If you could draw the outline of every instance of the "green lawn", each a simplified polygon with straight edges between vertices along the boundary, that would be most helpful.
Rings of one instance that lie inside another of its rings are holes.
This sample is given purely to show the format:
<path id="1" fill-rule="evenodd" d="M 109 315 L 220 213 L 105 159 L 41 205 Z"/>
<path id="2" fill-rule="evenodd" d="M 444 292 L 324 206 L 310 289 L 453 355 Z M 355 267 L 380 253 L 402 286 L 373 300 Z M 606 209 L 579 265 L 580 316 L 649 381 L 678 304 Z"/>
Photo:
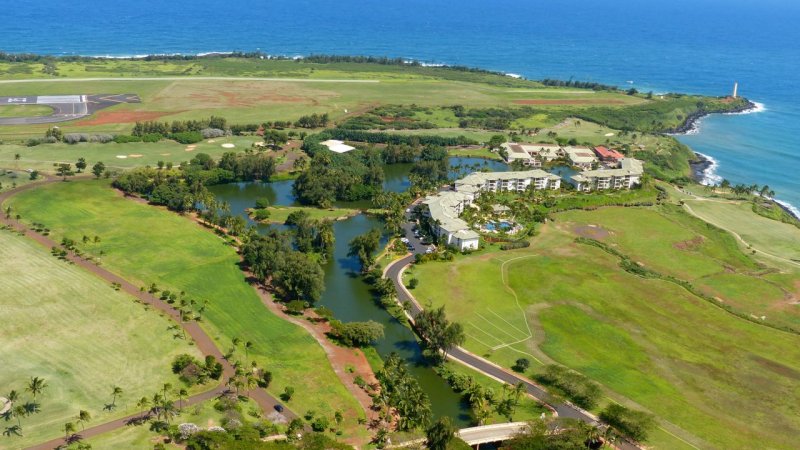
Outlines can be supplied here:
<path id="1" fill-rule="evenodd" d="M 134 302 L 134 298 L 116 291 L 99 278 L 77 267 L 56 259 L 45 248 L 26 238 L 2 229 L 0 238 L 0 288 L 3 312 L 0 327 L 3 343 L 0 347 L 0 378 L 1 396 L 16 388 L 25 400 L 31 398 L 24 391 L 30 376 L 44 377 L 48 385 L 40 400 L 42 412 L 21 419 L 23 437 L 0 437 L 0 448 L 21 448 L 64 435 L 61 428 L 65 422 L 74 421 L 80 409 L 89 411 L 93 419 L 88 425 L 97 424 L 135 412 L 135 399 L 153 394 L 166 382 L 182 385 L 170 371 L 171 360 L 179 353 L 188 353 L 200 357 L 199 352 L 186 341 L 173 339 L 170 320 Z M 114 411 L 104 411 L 104 406 L 112 401 L 111 390 L 116 385 L 124 390 Z M 16 422 L 4 422 L 4 428 Z"/>
<path id="2" fill-rule="evenodd" d="M 53 164 L 58 163 L 70 163 L 74 165 L 81 156 L 86 159 L 88 165 L 87 172 L 96 162 L 103 162 L 108 169 L 119 170 L 148 165 L 155 167 L 159 161 L 176 165 L 187 162 L 197 153 L 206 153 L 217 159 L 225 152 L 235 151 L 239 152 L 249 148 L 253 142 L 260 141 L 258 137 L 229 137 L 203 141 L 193 148 L 168 140 L 152 143 L 127 143 L 123 144 L 113 143 L 102 144 L 98 143 L 81 143 L 73 145 L 63 144 L 44 144 L 32 147 L 10 144 L 0 145 L 0 167 L 10 167 L 53 172 Z M 221 145 L 227 143 L 234 144 L 235 148 L 225 148 Z M 16 154 L 20 154 L 20 160 L 15 159 Z"/>
<path id="3" fill-rule="evenodd" d="M 269 218 L 264 222 L 273 223 L 284 223 L 289 215 L 294 212 L 305 211 L 310 219 L 317 220 L 327 219 L 330 220 L 336 220 L 352 216 L 358 212 L 358 210 L 343 208 L 329 208 L 329 209 L 309 207 L 273 207 L 266 208 L 270 213 Z"/>
<path id="4" fill-rule="evenodd" d="M 52 114 L 54 110 L 50 107 L 45 105 L 0 105 L 0 117 L 23 117 L 44 116 Z"/>
<path id="5" fill-rule="evenodd" d="M 581 372 L 601 383 L 612 400 L 653 411 L 662 421 L 649 442 L 656 448 L 679 448 L 689 442 L 700 448 L 795 448 L 794 436 L 800 431 L 800 420 L 795 413 L 800 394 L 797 386 L 800 379 L 800 337 L 748 322 L 732 315 L 670 282 L 643 279 L 621 270 L 617 258 L 593 246 L 574 243 L 576 225 L 596 224 L 610 232 L 605 240 L 646 265 L 676 274 L 711 273 L 724 272 L 723 265 L 747 273 L 754 263 L 736 252 L 736 244 L 716 231 L 707 231 L 700 247 L 687 251 L 672 246 L 693 238 L 699 233 L 691 221 L 672 212 L 661 217 L 657 210 L 610 208 L 589 212 L 557 213 L 556 222 L 543 227 L 530 248 L 506 252 L 489 252 L 456 259 L 451 263 L 430 263 L 414 268 L 411 275 L 421 281 L 414 293 L 421 302 L 447 306 L 448 315 L 465 326 L 467 348 L 506 367 L 525 354 L 537 366 L 555 361 Z M 736 279 L 719 281 L 711 276 L 709 283 L 730 286 Z M 769 285 L 757 283 L 762 292 L 769 292 Z"/>
<path id="6" fill-rule="evenodd" d="M 267 310 L 238 267 L 239 256 L 217 236 L 186 218 L 164 210 L 126 199 L 110 188 L 105 180 L 61 182 L 23 193 L 8 202 L 23 220 L 44 223 L 58 236 L 67 236 L 79 240 L 84 234 L 101 236 L 101 242 L 86 249 L 93 254 L 105 251 L 102 261 L 104 266 L 143 286 L 152 283 L 175 292 L 185 291 L 187 296 L 200 302 L 209 301 L 202 324 L 223 351 L 228 350 L 234 337 L 255 343 L 249 356 L 275 375 L 269 390 L 275 395 L 280 394 L 286 386 L 294 386 L 296 394 L 288 406 L 301 414 L 309 409 L 330 413 L 338 409 L 346 411 L 346 425 L 352 429 L 363 414 L 358 404 L 334 374 L 323 350 L 305 331 L 275 316 Z"/>
<path id="7" fill-rule="evenodd" d="M 8 190 L 31 182 L 29 173 L 25 171 L 5 169 L 0 169 L 0 192 Z"/>

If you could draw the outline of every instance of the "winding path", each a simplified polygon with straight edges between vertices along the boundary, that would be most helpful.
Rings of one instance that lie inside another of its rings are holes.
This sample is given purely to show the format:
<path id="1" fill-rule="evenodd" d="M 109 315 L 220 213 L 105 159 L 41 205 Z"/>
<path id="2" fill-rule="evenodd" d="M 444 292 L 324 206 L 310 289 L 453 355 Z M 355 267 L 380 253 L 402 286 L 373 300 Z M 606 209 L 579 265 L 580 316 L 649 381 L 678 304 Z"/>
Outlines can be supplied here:
<path id="1" fill-rule="evenodd" d="M 119 283 L 121 290 L 169 316 L 173 321 L 181 326 L 192 339 L 202 354 L 214 356 L 223 366 L 223 380 L 231 377 L 235 371 L 230 362 L 225 359 L 208 334 L 195 322 L 182 322 L 179 313 L 167 303 L 146 292 L 141 292 L 138 287 L 110 271 L 78 257 L 71 252 L 67 256 L 67 260 L 110 283 Z M 12 217 L 7 219 L 4 212 L 0 217 L 0 224 L 6 225 L 47 248 L 57 247 L 59 244 L 48 237 L 29 229 L 25 225 L 13 218 L 13 210 Z M 87 428 L 78 434 L 85 439 L 126 426 L 130 420 L 140 417 L 143 413 L 139 413 Z M 262 389 L 258 388 L 247 392 L 250 398 L 255 401 L 265 413 L 272 412 L 279 401 Z M 223 384 L 205 392 L 189 397 L 182 402 L 184 407 L 217 397 L 228 390 Z M 0 205 L 14 195 L 43 185 L 61 182 L 55 178 L 48 178 L 43 181 L 27 184 L 15 189 L 0 193 Z M 65 443 L 65 438 L 61 437 L 29 448 L 40 450 L 57 448 Z M 290 420 L 298 416 L 286 408 L 282 413 Z"/>

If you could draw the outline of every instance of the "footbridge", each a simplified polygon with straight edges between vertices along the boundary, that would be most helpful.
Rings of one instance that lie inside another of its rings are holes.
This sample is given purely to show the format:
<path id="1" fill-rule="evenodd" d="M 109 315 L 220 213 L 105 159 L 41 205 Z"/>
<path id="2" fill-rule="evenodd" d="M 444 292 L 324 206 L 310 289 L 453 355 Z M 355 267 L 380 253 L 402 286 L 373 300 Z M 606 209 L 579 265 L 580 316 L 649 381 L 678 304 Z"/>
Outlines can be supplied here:
<path id="1" fill-rule="evenodd" d="M 526 430 L 527 426 L 527 422 L 514 422 L 510 423 L 495 424 L 461 429 L 456 434 L 468 444 L 473 446 L 496 442 L 504 441 L 510 439 Z"/>

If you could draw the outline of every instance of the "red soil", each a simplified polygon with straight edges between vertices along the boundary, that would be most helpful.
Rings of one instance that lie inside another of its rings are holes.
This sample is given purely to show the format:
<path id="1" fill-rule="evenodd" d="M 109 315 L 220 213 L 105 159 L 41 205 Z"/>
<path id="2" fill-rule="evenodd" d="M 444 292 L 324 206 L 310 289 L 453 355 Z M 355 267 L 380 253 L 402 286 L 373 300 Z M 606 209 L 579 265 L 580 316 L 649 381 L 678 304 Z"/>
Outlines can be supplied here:
<path id="1" fill-rule="evenodd" d="M 181 111 L 166 112 L 144 111 L 100 111 L 92 117 L 88 119 L 80 121 L 75 125 L 98 125 L 124 123 L 133 123 L 139 121 L 143 121 L 154 120 L 166 115 L 177 113 Z"/>
<path id="2" fill-rule="evenodd" d="M 514 103 L 526 105 L 584 105 L 607 104 L 624 104 L 624 101 L 613 99 L 523 99 L 521 100 L 514 100 Z"/>

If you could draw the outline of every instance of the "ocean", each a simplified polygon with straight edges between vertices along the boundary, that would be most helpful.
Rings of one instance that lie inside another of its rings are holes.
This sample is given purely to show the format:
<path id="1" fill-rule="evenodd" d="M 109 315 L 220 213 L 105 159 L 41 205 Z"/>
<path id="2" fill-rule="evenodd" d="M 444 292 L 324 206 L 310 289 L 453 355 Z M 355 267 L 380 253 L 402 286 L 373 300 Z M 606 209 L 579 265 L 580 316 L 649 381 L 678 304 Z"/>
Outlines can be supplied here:
<path id="1" fill-rule="evenodd" d="M 575 0 L 568 2 L 533 0 L 407 0 L 400 2 L 365 0 L 174 1 L 138 0 L 14 1 L 0 0 L 0 51 L 63 55 L 140 55 L 158 53 L 195 53 L 241 50 L 283 55 L 350 54 L 402 57 L 428 62 L 466 65 L 518 74 L 532 79 L 551 78 L 587 80 L 657 92 L 673 91 L 717 95 L 729 94 L 737 80 L 740 94 L 764 106 L 758 113 L 703 118 L 696 133 L 678 138 L 715 162 L 707 176 L 710 181 L 726 178 L 733 183 L 768 184 L 784 203 L 800 207 L 800 178 L 798 174 L 800 115 L 800 3 L 795 0 L 676 0 L 658 2 L 635 0 Z"/>

